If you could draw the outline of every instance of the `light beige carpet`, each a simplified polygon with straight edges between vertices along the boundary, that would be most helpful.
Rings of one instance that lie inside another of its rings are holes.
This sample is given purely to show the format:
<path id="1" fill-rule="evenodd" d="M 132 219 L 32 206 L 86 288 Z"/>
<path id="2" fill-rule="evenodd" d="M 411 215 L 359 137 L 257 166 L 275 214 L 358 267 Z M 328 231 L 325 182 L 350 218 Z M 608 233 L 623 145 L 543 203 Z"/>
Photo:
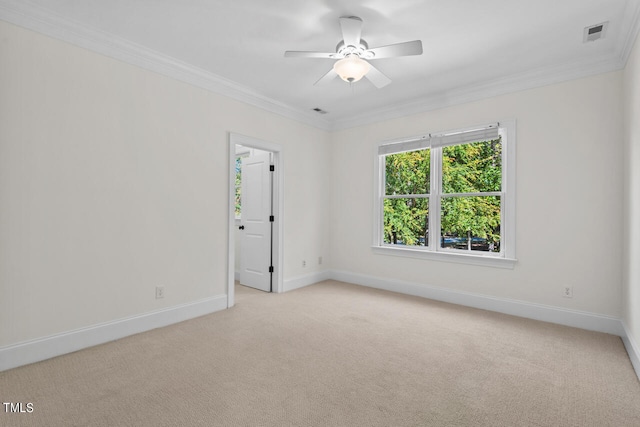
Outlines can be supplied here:
<path id="1" fill-rule="evenodd" d="M 0 401 L 33 402 L 34 412 L 29 414 L 6 414 L 0 406 L 0 425 L 5 426 L 596 426 L 640 426 L 640 385 L 619 337 L 524 319 L 330 281 L 283 294 L 267 294 L 239 287 L 235 308 L 21 368 L 0 373 Z"/>

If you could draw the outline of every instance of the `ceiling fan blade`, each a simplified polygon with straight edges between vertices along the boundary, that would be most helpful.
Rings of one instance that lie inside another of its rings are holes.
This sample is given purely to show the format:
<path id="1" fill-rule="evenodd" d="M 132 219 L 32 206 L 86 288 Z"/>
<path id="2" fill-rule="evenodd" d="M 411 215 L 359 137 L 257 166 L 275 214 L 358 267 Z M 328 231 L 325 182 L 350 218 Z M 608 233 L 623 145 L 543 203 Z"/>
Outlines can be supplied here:
<path id="1" fill-rule="evenodd" d="M 333 59 L 336 57 L 336 53 L 313 52 L 301 51 L 286 51 L 284 55 L 286 57 L 293 57 L 316 58 L 326 58 Z"/>
<path id="2" fill-rule="evenodd" d="M 382 88 L 391 83 L 391 79 L 390 79 L 376 68 L 372 65 L 370 69 L 365 76 L 372 84 L 378 88 Z"/>
<path id="3" fill-rule="evenodd" d="M 363 21 L 359 17 L 351 16 L 349 17 L 340 17 L 340 23 L 343 39 L 345 46 L 350 46 L 359 47 L 360 43 L 362 25 Z"/>
<path id="4" fill-rule="evenodd" d="M 415 40 L 413 41 L 400 43 L 374 48 L 370 49 L 366 51 L 365 56 L 368 59 L 374 59 L 394 57 L 414 55 L 419 55 L 423 53 L 422 44 L 421 40 Z M 374 56 L 369 57 L 370 52 Z"/>
<path id="5" fill-rule="evenodd" d="M 326 74 L 313 84 L 319 86 L 325 85 L 331 81 L 336 77 L 337 77 L 337 74 L 333 68 L 331 68 Z"/>

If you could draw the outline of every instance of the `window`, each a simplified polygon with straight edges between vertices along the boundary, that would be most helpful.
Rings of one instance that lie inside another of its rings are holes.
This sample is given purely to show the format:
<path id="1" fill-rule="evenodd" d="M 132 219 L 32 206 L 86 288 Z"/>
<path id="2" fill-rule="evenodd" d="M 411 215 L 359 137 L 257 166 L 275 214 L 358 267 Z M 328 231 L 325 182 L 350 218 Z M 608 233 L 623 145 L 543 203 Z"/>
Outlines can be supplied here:
<path id="1" fill-rule="evenodd" d="M 388 254 L 413 256 L 510 267 L 515 260 L 515 207 L 513 190 L 515 186 L 515 121 L 509 121 L 467 129 L 415 137 L 404 140 L 378 144 L 376 148 L 376 212 L 374 235 L 374 250 Z"/>
<path id="2" fill-rule="evenodd" d="M 241 216 L 241 191 L 242 169 L 242 157 L 244 156 L 237 155 L 235 162 L 235 218 L 240 220 Z"/>

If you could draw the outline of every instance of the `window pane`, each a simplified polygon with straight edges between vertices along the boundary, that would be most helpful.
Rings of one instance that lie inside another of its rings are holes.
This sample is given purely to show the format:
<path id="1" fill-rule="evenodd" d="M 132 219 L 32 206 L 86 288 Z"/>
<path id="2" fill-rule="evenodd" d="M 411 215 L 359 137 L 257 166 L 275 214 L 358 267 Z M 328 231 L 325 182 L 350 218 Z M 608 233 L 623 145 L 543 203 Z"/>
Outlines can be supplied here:
<path id="1" fill-rule="evenodd" d="M 238 219 L 241 215 L 241 177 L 242 167 L 241 169 L 242 162 L 241 158 L 237 156 L 235 166 L 235 215 Z"/>
<path id="2" fill-rule="evenodd" d="M 394 199 L 384 199 L 384 244 L 391 244 L 415 246 L 428 246 L 428 198 L 394 198 Z"/>
<path id="3" fill-rule="evenodd" d="M 443 147 L 442 174 L 442 193 L 459 193 L 482 192 L 501 191 L 502 173 L 502 146 L 500 138 L 492 141 L 477 142 Z"/>
<path id="4" fill-rule="evenodd" d="M 500 246 L 501 198 L 497 196 L 488 196 L 484 197 L 443 197 L 441 201 L 441 238 L 440 247 L 474 251 L 499 252 Z"/>
<path id="5" fill-rule="evenodd" d="M 421 150 L 387 155 L 385 157 L 385 195 L 419 194 L 429 194 L 430 164 L 430 149 Z"/>

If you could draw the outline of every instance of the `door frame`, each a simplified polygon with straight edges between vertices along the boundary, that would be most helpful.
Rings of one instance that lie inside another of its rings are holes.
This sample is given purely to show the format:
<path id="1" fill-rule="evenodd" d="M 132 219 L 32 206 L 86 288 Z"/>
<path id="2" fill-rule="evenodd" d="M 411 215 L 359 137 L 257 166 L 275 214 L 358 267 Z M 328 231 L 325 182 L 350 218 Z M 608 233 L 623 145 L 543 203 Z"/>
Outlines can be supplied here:
<path id="1" fill-rule="evenodd" d="M 232 308 L 235 302 L 235 294 L 234 290 L 235 282 L 235 181 L 235 146 L 240 145 L 273 153 L 273 163 L 275 167 L 273 178 L 273 212 L 274 218 L 272 236 L 272 263 L 274 270 L 272 278 L 273 284 L 273 292 L 279 293 L 283 292 L 283 227 L 284 199 L 283 195 L 284 185 L 283 160 L 282 147 L 278 144 L 268 142 L 236 133 L 229 132 L 229 159 L 228 163 L 229 171 L 228 224 L 228 257 L 227 280 L 227 307 Z"/>

